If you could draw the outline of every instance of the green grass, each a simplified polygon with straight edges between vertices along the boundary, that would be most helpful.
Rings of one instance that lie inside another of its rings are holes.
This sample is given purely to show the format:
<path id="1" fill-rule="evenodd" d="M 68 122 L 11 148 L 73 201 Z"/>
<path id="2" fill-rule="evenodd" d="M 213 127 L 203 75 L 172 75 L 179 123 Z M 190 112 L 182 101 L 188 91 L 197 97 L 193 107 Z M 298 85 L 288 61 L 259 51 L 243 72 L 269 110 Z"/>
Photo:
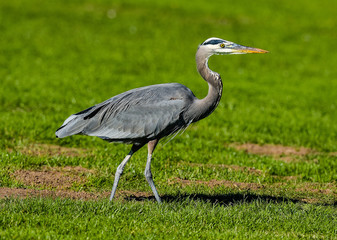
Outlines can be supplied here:
<path id="1" fill-rule="evenodd" d="M 3 215 L 1 223 L 11 227 L 1 237 L 23 237 L 27 239 L 39 237 L 43 239 L 68 239 L 89 238 L 102 239 L 140 238 L 147 239 L 158 238 L 183 239 L 217 239 L 246 238 L 274 239 L 303 237 L 308 238 L 334 238 L 336 234 L 336 208 L 326 207 L 311 205 L 301 205 L 279 201 L 266 201 L 262 200 L 240 201 L 227 205 L 222 205 L 212 202 L 196 201 L 189 199 L 181 199 L 177 202 L 160 205 L 149 202 L 142 204 L 137 203 L 127 204 L 111 204 L 107 201 L 93 202 L 83 202 L 79 201 L 40 199 L 19 201 L 9 199 L 1 203 L 8 208 L 0 213 Z"/>
<path id="2" fill-rule="evenodd" d="M 270 50 L 269 54 L 249 55 L 215 56 L 210 59 L 210 67 L 221 74 L 224 84 L 223 98 L 217 109 L 212 115 L 187 129 L 184 133 L 165 145 L 165 139 L 158 147 L 154 155 L 152 170 L 158 190 L 165 202 L 160 206 L 150 198 L 119 199 L 112 204 L 105 200 L 93 201 L 67 200 L 44 198 L 0 199 L 0 238 L 37 239 L 83 238 L 216 239 L 253 239 L 334 238 L 336 234 L 337 155 L 330 152 L 337 152 L 337 89 L 336 15 L 337 2 L 331 0 L 316 2 L 286 0 L 279 2 L 263 0 L 255 2 L 243 1 L 121 1 L 29 1 L 13 0 L 0 2 L 0 187 L 47 189 L 51 187 L 32 186 L 16 179 L 15 172 L 20 169 L 39 170 L 46 166 L 54 167 L 77 166 L 93 169 L 93 173 L 83 175 L 87 182 L 73 184 L 71 191 L 104 192 L 111 190 L 115 169 L 130 149 L 129 145 L 109 144 L 97 138 L 82 136 L 56 139 L 54 132 L 68 116 L 129 89 L 158 83 L 178 82 L 188 86 L 200 99 L 207 94 L 207 85 L 197 73 L 194 58 L 198 44 L 213 36 L 250 46 Z M 312 148 L 314 152 L 290 162 L 278 160 L 271 156 L 252 155 L 237 150 L 229 144 L 247 142 Z M 145 148 L 136 153 L 126 167 L 117 190 L 125 190 L 151 192 L 143 176 L 146 154 Z M 85 149 L 85 153 L 73 156 L 66 155 L 28 154 L 26 149 L 37 143 Z M 262 184 L 264 188 L 230 188 L 222 186 L 210 187 L 197 181 L 224 180 L 240 183 Z M 184 186 L 174 179 L 188 180 L 192 185 Z M 247 171 L 248 166 L 259 171 Z M 228 165 L 239 167 L 232 169 Z"/>

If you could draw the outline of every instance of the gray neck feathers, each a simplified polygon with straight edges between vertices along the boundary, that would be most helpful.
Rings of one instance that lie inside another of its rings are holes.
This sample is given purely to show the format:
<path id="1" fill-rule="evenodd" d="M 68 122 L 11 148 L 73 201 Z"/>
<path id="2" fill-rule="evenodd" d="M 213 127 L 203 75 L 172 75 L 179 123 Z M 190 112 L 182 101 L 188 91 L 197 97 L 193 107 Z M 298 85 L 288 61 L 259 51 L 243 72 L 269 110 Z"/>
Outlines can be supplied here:
<path id="1" fill-rule="evenodd" d="M 209 69 L 208 64 L 208 58 L 214 54 L 209 53 L 205 48 L 199 47 L 198 52 L 197 50 L 196 57 L 197 69 L 200 74 L 204 80 L 208 82 L 209 88 L 208 93 L 206 97 L 202 99 L 197 99 L 193 104 L 192 108 L 193 108 L 192 112 L 194 112 L 192 121 L 195 122 L 206 117 L 213 112 L 219 103 L 222 93 L 222 82 L 221 78 L 219 74 Z"/>

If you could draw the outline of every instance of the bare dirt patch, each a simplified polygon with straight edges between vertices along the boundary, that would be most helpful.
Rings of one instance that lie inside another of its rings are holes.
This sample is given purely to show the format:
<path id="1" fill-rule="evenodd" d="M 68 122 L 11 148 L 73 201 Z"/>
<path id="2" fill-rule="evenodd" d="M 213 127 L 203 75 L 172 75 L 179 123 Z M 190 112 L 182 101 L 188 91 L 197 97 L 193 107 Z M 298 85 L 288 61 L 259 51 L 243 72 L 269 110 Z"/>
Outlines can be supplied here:
<path id="1" fill-rule="evenodd" d="M 60 190 L 52 191 L 54 190 L 40 190 L 34 189 L 4 188 L 0 188 L 0 199 L 12 197 L 19 198 L 40 197 L 62 198 L 79 199 L 88 200 L 95 199 L 99 199 L 103 197 L 103 196 L 107 197 L 109 193 L 108 192 L 102 193 L 90 193 L 81 191 L 81 192 L 70 191 Z"/>
<path id="2" fill-rule="evenodd" d="M 177 183 L 183 186 L 198 185 L 204 185 L 209 187 L 212 188 L 216 187 L 221 186 L 232 188 L 237 188 L 241 190 L 256 190 L 265 188 L 264 185 L 256 183 L 251 183 L 237 182 L 225 180 L 217 180 L 213 179 L 208 181 L 200 180 L 189 180 L 177 178 L 175 178 L 169 180 L 169 184 L 173 184 Z"/>
<path id="3" fill-rule="evenodd" d="M 87 192 L 81 191 L 77 192 L 75 191 L 55 190 L 57 191 L 49 190 L 44 190 L 13 188 L 0 188 L 0 199 L 9 198 L 11 197 L 24 199 L 25 198 L 30 198 L 34 197 L 43 198 L 62 198 L 78 200 L 91 200 L 108 199 L 110 195 L 110 192 Z M 116 191 L 116 198 L 119 199 L 130 198 L 134 197 L 139 198 L 152 196 L 148 193 L 144 192 L 120 191 Z"/>
<path id="4" fill-rule="evenodd" d="M 64 189 L 69 189 L 75 184 L 85 184 L 86 180 L 85 174 L 94 173 L 94 171 L 79 166 L 75 167 L 68 166 L 63 168 L 59 167 L 43 167 L 42 170 L 37 171 L 35 170 L 16 170 L 12 176 L 18 181 L 22 183 L 27 186 L 37 187 L 54 188 L 59 190 Z"/>
<path id="5" fill-rule="evenodd" d="M 60 155 L 64 156 L 75 157 L 86 156 L 88 155 L 88 151 L 84 149 L 76 148 L 63 147 L 63 146 L 48 144 L 44 144 L 34 143 L 36 144 L 32 144 L 25 146 L 20 146 L 16 147 L 15 151 L 17 151 L 25 155 L 36 156 L 60 156 Z M 12 149 L 8 149 L 8 151 L 13 152 L 14 150 Z"/>
<path id="6" fill-rule="evenodd" d="M 298 183 L 294 186 L 295 185 L 290 185 L 286 183 L 281 183 L 265 184 L 267 185 L 256 183 L 251 183 L 239 182 L 224 180 L 217 180 L 213 179 L 208 181 L 200 180 L 190 180 L 177 178 L 169 179 L 169 185 L 178 184 L 184 187 L 188 186 L 199 185 L 203 185 L 207 186 L 211 188 L 222 186 L 227 187 L 232 189 L 247 190 L 261 190 L 266 189 L 279 191 L 283 189 L 290 190 L 294 191 L 298 193 L 304 193 L 306 194 L 310 193 L 318 195 L 328 195 L 337 197 L 337 185 L 333 183 Z"/>
<path id="7" fill-rule="evenodd" d="M 234 171 L 242 171 L 254 174 L 261 174 L 262 172 L 261 170 L 253 168 L 254 167 L 247 167 L 235 165 L 219 164 L 210 164 L 192 163 L 187 163 L 191 166 L 201 167 L 214 168 L 223 168 L 230 169 Z"/>
<path id="8" fill-rule="evenodd" d="M 337 185 L 333 183 L 327 183 L 323 184 L 319 183 L 301 183 L 303 184 L 299 184 L 299 186 L 294 189 L 298 192 L 308 192 L 316 194 L 333 195 L 335 195 L 337 198 Z"/>
<path id="9" fill-rule="evenodd" d="M 267 144 L 265 145 L 261 145 L 250 143 L 246 143 L 244 144 L 236 144 L 230 145 L 233 147 L 238 150 L 244 151 L 250 154 L 263 155 L 272 156 L 278 159 L 288 162 L 296 161 L 299 157 L 303 157 L 312 154 L 313 154 L 317 153 L 313 150 L 308 148 L 303 147 L 299 147 L 297 148 L 288 146 L 278 145 Z"/>
<path id="10" fill-rule="evenodd" d="M 89 169 L 79 166 L 74 167 L 70 166 L 62 167 L 51 167 L 45 166 L 40 170 L 18 170 L 13 173 L 11 177 L 30 188 L 0 188 L 0 198 L 15 197 L 21 198 L 36 197 L 40 197 L 44 198 L 48 197 L 55 198 L 65 198 L 83 200 L 90 200 L 107 199 L 111 192 L 95 192 L 75 191 L 71 190 L 74 184 L 85 184 L 87 175 L 90 174 L 95 174 L 94 170 Z M 132 198 L 134 197 L 139 198 L 152 196 L 145 192 L 117 191 L 116 198 Z M 41 188 L 39 189 L 32 189 L 34 188 Z"/>
<path id="11" fill-rule="evenodd" d="M 263 155 L 271 155 L 275 156 L 290 155 L 297 155 L 301 156 L 311 154 L 315 152 L 311 149 L 303 147 L 296 148 L 287 146 L 279 145 L 265 144 L 267 145 L 261 145 L 250 143 L 240 145 L 236 144 L 235 143 L 234 147 L 239 150 L 243 150 L 249 153 Z"/>

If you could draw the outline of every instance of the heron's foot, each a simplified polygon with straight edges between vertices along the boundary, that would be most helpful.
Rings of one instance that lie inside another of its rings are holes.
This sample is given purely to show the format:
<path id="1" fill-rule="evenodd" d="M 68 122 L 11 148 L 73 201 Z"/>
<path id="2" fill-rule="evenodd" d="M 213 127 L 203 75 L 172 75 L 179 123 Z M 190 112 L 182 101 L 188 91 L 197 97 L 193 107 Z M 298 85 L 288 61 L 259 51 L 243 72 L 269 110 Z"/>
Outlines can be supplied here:
<path id="1" fill-rule="evenodd" d="M 115 193 L 115 192 L 112 191 L 110 195 L 109 201 L 111 202 L 113 200 Z"/>
<path id="2" fill-rule="evenodd" d="M 151 170 L 148 167 L 145 171 L 145 177 L 149 184 L 158 203 L 162 203 L 162 201 L 160 197 L 154 184 L 154 182 L 152 176 Z"/>
<path id="3" fill-rule="evenodd" d="M 155 196 L 158 203 L 161 204 L 162 202 L 161 197 L 160 199 L 159 194 L 157 197 Z"/>

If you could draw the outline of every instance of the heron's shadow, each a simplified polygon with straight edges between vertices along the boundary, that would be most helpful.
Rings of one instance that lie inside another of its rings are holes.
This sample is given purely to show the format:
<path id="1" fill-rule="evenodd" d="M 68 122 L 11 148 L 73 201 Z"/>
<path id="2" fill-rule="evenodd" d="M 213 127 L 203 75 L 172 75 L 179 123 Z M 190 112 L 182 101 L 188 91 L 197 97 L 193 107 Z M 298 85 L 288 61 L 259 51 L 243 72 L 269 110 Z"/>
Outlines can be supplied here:
<path id="1" fill-rule="evenodd" d="M 244 202 L 253 202 L 257 200 L 266 202 L 281 203 L 287 202 L 296 203 L 302 203 L 307 204 L 307 202 L 296 199 L 289 198 L 285 197 L 278 197 L 266 195 L 261 195 L 250 193 L 234 193 L 232 194 L 217 194 L 213 195 L 209 194 L 185 194 L 169 195 L 165 195 L 161 196 L 163 202 L 185 202 L 191 200 L 197 201 L 201 201 L 207 203 L 222 205 L 233 205 Z M 151 200 L 155 201 L 155 198 L 153 196 L 147 197 L 129 196 L 124 199 L 127 200 L 133 200 L 138 201 Z M 335 203 L 329 204 L 325 203 L 321 203 L 318 205 L 328 205 L 337 206 L 337 201 L 333 202 Z"/>

